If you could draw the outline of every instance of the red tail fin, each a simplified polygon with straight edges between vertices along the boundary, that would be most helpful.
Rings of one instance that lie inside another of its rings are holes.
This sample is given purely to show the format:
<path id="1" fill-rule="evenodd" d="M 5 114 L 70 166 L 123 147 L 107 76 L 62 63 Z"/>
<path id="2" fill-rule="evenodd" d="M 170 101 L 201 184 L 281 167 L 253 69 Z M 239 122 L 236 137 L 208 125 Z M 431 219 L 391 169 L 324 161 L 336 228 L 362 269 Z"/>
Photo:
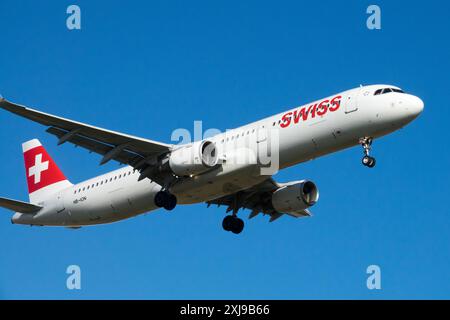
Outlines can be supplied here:
<path id="1" fill-rule="evenodd" d="M 46 196 L 53 194 L 71 185 L 62 172 L 41 144 L 38 139 L 33 139 L 22 144 L 25 163 L 26 175 L 30 198 L 30 202 L 34 203 L 42 199 Z"/>

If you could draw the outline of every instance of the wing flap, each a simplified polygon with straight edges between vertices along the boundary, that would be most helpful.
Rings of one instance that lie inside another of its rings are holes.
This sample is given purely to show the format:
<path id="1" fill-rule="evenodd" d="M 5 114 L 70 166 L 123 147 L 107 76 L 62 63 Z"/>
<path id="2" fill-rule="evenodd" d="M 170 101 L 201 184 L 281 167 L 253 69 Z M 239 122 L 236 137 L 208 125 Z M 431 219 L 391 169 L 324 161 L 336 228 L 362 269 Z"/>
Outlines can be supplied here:
<path id="1" fill-rule="evenodd" d="M 10 199 L 4 198 L 0 198 L 0 207 L 17 212 L 28 214 L 33 214 L 37 212 L 42 209 L 42 207 L 25 202 Z"/>
<path id="2" fill-rule="evenodd" d="M 98 141 L 93 139 L 88 138 L 81 135 L 73 135 L 69 137 L 64 141 L 81 147 L 91 152 L 94 152 L 101 155 L 105 155 L 106 154 L 115 148 L 115 147 Z M 144 158 L 136 153 L 131 152 L 127 150 L 121 150 L 121 152 L 116 154 L 112 159 L 113 159 L 119 162 L 128 164 L 136 162 Z M 46 130 L 50 134 L 54 135 L 60 139 L 66 136 L 67 138 L 67 131 L 55 127 L 51 127 Z"/>

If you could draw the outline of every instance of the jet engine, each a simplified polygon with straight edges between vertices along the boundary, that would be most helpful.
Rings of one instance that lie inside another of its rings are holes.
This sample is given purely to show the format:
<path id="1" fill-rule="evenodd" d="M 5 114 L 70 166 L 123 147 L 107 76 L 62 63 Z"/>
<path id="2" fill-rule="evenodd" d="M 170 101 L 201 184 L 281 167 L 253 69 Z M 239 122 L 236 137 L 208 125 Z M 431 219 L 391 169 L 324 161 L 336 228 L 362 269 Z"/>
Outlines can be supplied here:
<path id="1" fill-rule="evenodd" d="M 319 192 L 315 184 L 310 181 L 304 180 L 297 182 L 292 182 L 284 185 L 277 189 L 272 195 L 272 205 L 277 212 L 288 213 L 293 213 L 301 211 L 306 209 L 314 205 L 317 201 L 319 197 Z"/>
<path id="2" fill-rule="evenodd" d="M 217 147 L 214 142 L 206 140 L 205 141 L 195 142 L 191 144 L 183 146 L 175 150 L 170 154 L 169 161 L 169 166 L 172 172 L 179 176 L 186 176 L 197 175 L 207 171 L 217 165 L 219 160 Z"/>

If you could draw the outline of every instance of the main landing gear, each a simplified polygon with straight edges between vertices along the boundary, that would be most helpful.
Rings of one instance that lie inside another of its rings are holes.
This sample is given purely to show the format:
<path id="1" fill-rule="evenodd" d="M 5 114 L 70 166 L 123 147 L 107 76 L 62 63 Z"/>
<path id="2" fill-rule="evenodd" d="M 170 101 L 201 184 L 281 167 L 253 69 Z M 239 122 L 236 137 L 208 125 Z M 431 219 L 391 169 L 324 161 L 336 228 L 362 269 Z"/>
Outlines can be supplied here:
<path id="1" fill-rule="evenodd" d="M 362 164 L 367 167 L 372 168 L 375 166 L 376 162 L 375 158 L 370 156 L 369 154 L 370 152 L 373 139 L 369 137 L 364 137 L 366 138 L 361 138 L 359 141 L 364 150 L 364 156 L 362 159 Z"/>
<path id="2" fill-rule="evenodd" d="M 156 193 L 154 200 L 155 205 L 158 207 L 162 207 L 167 210 L 170 211 L 174 209 L 176 207 L 177 203 L 177 199 L 174 195 L 167 191 L 160 191 Z"/>
<path id="3" fill-rule="evenodd" d="M 234 233 L 234 234 L 238 234 L 241 233 L 244 227 L 244 223 L 242 219 L 239 218 L 235 215 L 227 215 L 223 220 L 222 226 L 225 231 L 230 231 Z"/>

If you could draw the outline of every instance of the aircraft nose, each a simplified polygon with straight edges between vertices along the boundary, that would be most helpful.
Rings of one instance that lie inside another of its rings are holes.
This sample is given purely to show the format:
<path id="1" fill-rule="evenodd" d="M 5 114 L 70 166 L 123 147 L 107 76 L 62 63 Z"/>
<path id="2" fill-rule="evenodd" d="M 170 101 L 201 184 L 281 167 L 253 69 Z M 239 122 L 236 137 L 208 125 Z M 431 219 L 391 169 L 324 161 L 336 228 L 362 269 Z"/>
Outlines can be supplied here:
<path id="1" fill-rule="evenodd" d="M 424 102 L 418 97 L 413 95 L 407 94 L 401 94 L 396 101 L 391 101 L 387 110 L 389 110 L 386 114 L 385 120 L 392 122 L 392 125 L 395 126 L 400 125 L 401 127 L 409 123 L 418 117 L 424 108 Z"/>
<path id="2" fill-rule="evenodd" d="M 418 97 L 412 95 L 408 97 L 407 101 L 405 101 L 405 105 L 406 109 L 407 112 L 410 117 L 416 117 L 423 111 L 424 107 L 424 102 Z"/>

